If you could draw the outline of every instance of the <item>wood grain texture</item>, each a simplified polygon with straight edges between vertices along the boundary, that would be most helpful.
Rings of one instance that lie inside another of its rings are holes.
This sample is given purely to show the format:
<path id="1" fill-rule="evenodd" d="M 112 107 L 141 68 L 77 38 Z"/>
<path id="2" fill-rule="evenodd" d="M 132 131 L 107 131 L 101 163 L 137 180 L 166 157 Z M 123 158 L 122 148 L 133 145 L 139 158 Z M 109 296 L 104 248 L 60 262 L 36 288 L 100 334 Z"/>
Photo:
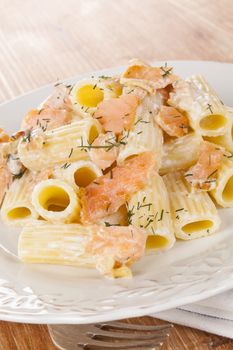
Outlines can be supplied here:
<path id="1" fill-rule="evenodd" d="M 212 60 L 233 62 L 233 0 L 122 0 L 23 0 L 0 0 L 0 103 L 25 92 L 51 82 L 98 69 L 106 68 L 124 64 L 132 57 L 140 57 L 147 61 L 154 60 L 185 59 Z M 0 322 L 0 350 L 51 350 L 55 349 L 49 337 L 46 326 Z M 176 325 L 168 342 L 163 346 L 162 350 L 209 350 L 213 349 L 222 350 L 228 350 L 233 349 L 233 342 L 225 338 L 215 336 L 196 330 Z M 159 324 L 165 322 L 158 320 L 152 320 L 146 317 L 136 322 Z"/>

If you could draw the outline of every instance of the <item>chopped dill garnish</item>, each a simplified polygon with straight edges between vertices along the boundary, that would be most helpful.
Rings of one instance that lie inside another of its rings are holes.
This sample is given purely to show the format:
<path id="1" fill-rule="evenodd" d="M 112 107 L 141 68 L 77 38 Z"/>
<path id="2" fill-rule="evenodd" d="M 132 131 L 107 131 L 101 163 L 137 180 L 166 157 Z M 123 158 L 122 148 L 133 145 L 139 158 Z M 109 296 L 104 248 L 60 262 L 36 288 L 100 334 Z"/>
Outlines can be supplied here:
<path id="1" fill-rule="evenodd" d="M 150 219 L 144 228 L 146 229 L 151 223 L 153 223 L 154 220 L 152 219 Z"/>
<path id="2" fill-rule="evenodd" d="M 213 114 L 212 105 L 208 103 L 207 105 L 207 109 L 209 109 L 210 113 Z"/>
<path id="3" fill-rule="evenodd" d="M 137 133 L 137 135 L 142 134 L 143 131 L 141 131 Z"/>
<path id="4" fill-rule="evenodd" d="M 170 68 L 167 67 L 167 63 L 166 61 L 165 66 L 161 66 L 160 68 L 163 72 L 162 77 L 164 77 L 164 78 L 172 73 L 173 68 L 172 67 Z"/>
<path id="5" fill-rule="evenodd" d="M 207 179 L 208 179 L 216 173 L 217 173 L 218 169 L 217 169 L 214 171 L 209 175 L 208 175 Z"/>
<path id="6" fill-rule="evenodd" d="M 125 92 L 128 94 L 132 93 L 133 91 L 134 93 L 134 89 L 129 90 L 131 91 Z"/>
<path id="7" fill-rule="evenodd" d="M 70 158 L 72 154 L 74 149 L 72 148 L 71 148 L 68 158 Z"/>
<path id="8" fill-rule="evenodd" d="M 179 215 L 178 216 L 177 214 L 176 219 L 179 219 Z"/>
<path id="9" fill-rule="evenodd" d="M 110 173 L 110 179 L 113 179 L 113 172 L 111 168 Z"/>
<path id="10" fill-rule="evenodd" d="M 185 208 L 182 208 L 175 210 L 175 212 L 183 211 L 184 209 Z"/>
<path id="11" fill-rule="evenodd" d="M 90 144 L 91 145 L 85 145 L 83 144 L 83 140 L 81 137 L 81 145 L 76 147 L 79 148 L 82 150 L 99 149 L 105 149 L 106 151 L 107 152 L 111 150 L 115 147 L 119 147 L 122 145 L 126 145 L 127 143 L 126 141 L 127 135 L 126 135 L 123 137 L 118 141 L 112 141 L 115 140 L 115 137 L 112 137 L 108 139 L 105 141 L 106 145 L 95 146 Z"/>
<path id="12" fill-rule="evenodd" d="M 96 89 L 97 85 L 96 83 L 93 87 L 93 90 Z"/>
<path id="13" fill-rule="evenodd" d="M 64 169 L 70 168 L 68 167 L 71 166 L 71 163 L 66 163 L 62 166 L 60 167 Z"/>
<path id="14" fill-rule="evenodd" d="M 184 177 L 194 176 L 192 175 L 194 174 L 189 173 L 191 174 L 185 174 Z"/>
<path id="15" fill-rule="evenodd" d="M 22 142 L 28 142 L 28 144 L 31 140 L 31 130 L 22 138 Z"/>
<path id="16" fill-rule="evenodd" d="M 41 108 L 38 112 L 38 114 L 42 114 L 41 113 L 44 109 L 45 108 Z M 37 125 L 38 125 L 38 124 L 37 123 Z"/>
<path id="17" fill-rule="evenodd" d="M 132 218 L 134 214 L 135 216 L 134 209 L 134 205 L 130 210 L 127 202 L 126 204 L 128 211 L 127 216 L 128 220 L 128 224 L 131 225 L 132 223 Z"/>
<path id="18" fill-rule="evenodd" d="M 103 75 L 99 76 L 100 79 L 107 79 L 111 78 L 111 77 Z"/>
<path id="19" fill-rule="evenodd" d="M 164 208 L 163 210 L 162 208 L 160 218 L 159 217 L 158 221 L 162 221 L 164 212 Z"/>
<path id="20" fill-rule="evenodd" d="M 146 199 L 146 196 L 144 196 L 142 202 L 144 203 Z"/>
<path id="21" fill-rule="evenodd" d="M 120 224 L 111 224 L 108 222 L 104 222 L 105 226 L 107 227 L 116 226 L 120 226 Z"/>

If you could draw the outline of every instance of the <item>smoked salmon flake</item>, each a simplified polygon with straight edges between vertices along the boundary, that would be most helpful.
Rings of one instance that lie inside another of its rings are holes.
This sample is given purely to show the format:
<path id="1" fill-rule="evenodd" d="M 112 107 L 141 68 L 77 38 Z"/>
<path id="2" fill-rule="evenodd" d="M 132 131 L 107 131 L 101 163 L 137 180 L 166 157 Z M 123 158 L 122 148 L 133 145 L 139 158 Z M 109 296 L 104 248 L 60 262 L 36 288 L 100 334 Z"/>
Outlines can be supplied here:
<path id="1" fill-rule="evenodd" d="M 217 172 L 221 165 L 223 157 L 223 151 L 214 145 L 208 142 L 203 141 L 200 146 L 199 157 L 197 163 L 186 172 L 185 177 L 188 182 L 189 182 L 194 189 L 208 191 L 214 189 L 216 185 Z"/>
<path id="2" fill-rule="evenodd" d="M 88 186 L 81 190 L 81 198 L 82 210 L 81 219 L 83 223 L 96 222 L 97 220 L 114 213 L 124 204 L 125 204 L 131 195 L 143 188 L 146 184 L 155 167 L 155 155 L 151 152 L 146 152 L 125 161 L 122 165 L 119 165 L 114 168 L 108 173 L 98 178 Z"/>
<path id="3" fill-rule="evenodd" d="M 188 133 L 189 129 L 189 121 L 187 117 L 175 108 L 167 106 L 161 106 L 160 111 L 157 116 L 156 120 L 160 127 L 170 136 L 179 137 L 183 136 Z"/>
<path id="4" fill-rule="evenodd" d="M 137 108 L 141 101 L 139 97 L 133 94 L 128 94 L 126 95 L 122 95 L 118 98 L 110 98 L 112 99 L 102 101 L 98 106 L 96 111 L 94 114 L 94 118 L 98 119 L 102 125 L 105 131 L 111 131 L 119 135 L 124 129 L 129 130 L 134 122 Z"/>

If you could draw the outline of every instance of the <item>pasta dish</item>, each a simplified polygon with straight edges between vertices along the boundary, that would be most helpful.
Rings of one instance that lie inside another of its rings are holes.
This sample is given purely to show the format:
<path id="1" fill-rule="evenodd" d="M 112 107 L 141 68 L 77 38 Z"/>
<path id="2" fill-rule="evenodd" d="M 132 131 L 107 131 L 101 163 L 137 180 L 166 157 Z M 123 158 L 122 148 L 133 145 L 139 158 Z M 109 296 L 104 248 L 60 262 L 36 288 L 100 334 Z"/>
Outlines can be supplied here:
<path id="1" fill-rule="evenodd" d="M 153 67 L 139 60 L 132 60 L 126 70 L 118 76 L 94 76 L 71 85 L 57 82 L 51 95 L 37 107 L 29 111 L 23 118 L 19 132 L 9 136 L 6 130 L 0 129 L 0 193 L 1 219 L 4 224 L 21 227 L 18 245 L 18 256 L 22 262 L 71 265 L 98 269 L 103 275 L 114 278 L 132 276 L 131 265 L 149 252 L 155 254 L 172 248 L 177 240 L 190 240 L 207 236 L 219 231 L 221 222 L 218 212 L 219 207 L 233 207 L 233 110 L 222 102 L 208 82 L 203 76 L 197 74 L 182 80 L 167 64 L 160 67 Z"/>

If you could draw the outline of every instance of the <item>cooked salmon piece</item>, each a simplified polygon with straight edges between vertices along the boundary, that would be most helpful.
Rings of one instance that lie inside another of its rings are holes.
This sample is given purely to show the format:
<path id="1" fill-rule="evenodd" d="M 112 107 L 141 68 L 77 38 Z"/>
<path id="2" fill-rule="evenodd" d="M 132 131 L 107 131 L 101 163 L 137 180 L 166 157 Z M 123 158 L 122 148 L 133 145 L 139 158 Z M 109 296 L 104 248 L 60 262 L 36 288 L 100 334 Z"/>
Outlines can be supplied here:
<path id="1" fill-rule="evenodd" d="M 21 125 L 21 129 L 24 130 L 29 130 L 41 129 L 42 131 L 51 130 L 70 123 L 71 121 L 71 114 L 65 110 L 57 109 L 45 108 L 40 110 L 36 109 L 31 110 L 25 117 Z"/>
<path id="2" fill-rule="evenodd" d="M 140 64 L 137 64 L 130 66 L 124 73 L 122 77 L 125 79 L 131 79 L 142 80 L 153 83 L 154 84 L 152 84 L 155 90 L 164 88 L 169 85 L 173 83 L 179 79 L 179 77 L 178 77 L 172 73 L 172 67 L 165 66 L 163 67 L 153 67 L 145 65 Z"/>
<path id="3" fill-rule="evenodd" d="M 188 133 L 189 127 L 189 121 L 187 117 L 181 113 L 176 109 L 172 107 L 166 106 L 161 106 L 160 111 L 157 115 L 156 118 L 157 123 L 158 123 L 163 130 L 170 136 L 179 137 L 183 136 Z"/>
<path id="4" fill-rule="evenodd" d="M 60 84 L 56 85 L 53 93 L 49 96 L 47 100 L 43 103 L 42 108 L 57 109 L 62 110 L 66 110 L 67 112 L 71 112 L 72 110 L 72 103 L 69 95 L 70 93 L 70 88 L 63 84 Z"/>
<path id="5" fill-rule="evenodd" d="M 72 108 L 72 104 L 68 93 L 69 91 L 66 86 L 61 84 L 56 87 L 54 92 L 42 105 L 40 109 L 32 109 L 25 117 L 22 122 L 21 127 L 22 130 L 28 130 L 41 129 L 42 131 L 51 130 L 60 126 L 65 125 L 70 123 L 72 119 L 72 113 L 71 115 Z"/>
<path id="6" fill-rule="evenodd" d="M 105 131 L 111 131 L 119 135 L 124 129 L 129 130 L 134 122 L 137 108 L 140 103 L 140 98 L 133 94 L 128 94 L 126 95 L 122 95 L 118 98 L 110 98 L 112 99 L 102 101 L 98 106 L 96 111 L 94 114 L 94 118 L 98 119 L 102 125 Z"/>
<path id="7" fill-rule="evenodd" d="M 81 219 L 84 224 L 90 222 L 95 223 L 97 220 L 107 216 L 116 212 L 130 197 L 133 194 L 144 187 L 148 180 L 148 179 L 155 167 L 155 155 L 151 152 L 146 152 L 125 161 L 122 165 L 119 165 L 114 168 L 108 173 L 98 178 L 85 188 L 81 190 L 81 200 L 82 206 Z"/>
<path id="8" fill-rule="evenodd" d="M 8 142 L 10 141 L 10 137 L 1 127 L 0 130 L 0 143 L 4 142 Z"/>
<path id="9" fill-rule="evenodd" d="M 187 171 L 185 175 L 186 180 L 189 182 L 194 189 L 208 191 L 214 189 L 216 186 L 216 180 L 218 173 L 218 169 L 220 168 L 223 157 L 223 150 L 219 148 L 215 145 L 208 142 L 203 141 L 200 146 L 199 157 L 196 164 Z"/>
<path id="10" fill-rule="evenodd" d="M 91 145 L 92 147 L 89 152 L 90 157 L 93 162 L 101 169 L 104 170 L 110 167 L 114 162 L 117 158 L 119 151 L 120 150 L 116 147 L 110 147 L 117 142 L 115 135 L 112 133 L 107 133 L 105 134 L 99 134 L 99 135 L 94 141 Z"/>
<path id="11" fill-rule="evenodd" d="M 96 225 L 96 234 L 92 238 L 87 244 L 85 252 L 95 256 L 96 262 L 96 267 L 101 273 L 110 275 L 115 266 L 119 267 L 123 265 L 129 265 L 138 260 L 144 255 L 146 240 L 147 236 L 145 230 L 137 228 L 133 226 L 120 227 L 118 226 L 105 227 Z"/>

